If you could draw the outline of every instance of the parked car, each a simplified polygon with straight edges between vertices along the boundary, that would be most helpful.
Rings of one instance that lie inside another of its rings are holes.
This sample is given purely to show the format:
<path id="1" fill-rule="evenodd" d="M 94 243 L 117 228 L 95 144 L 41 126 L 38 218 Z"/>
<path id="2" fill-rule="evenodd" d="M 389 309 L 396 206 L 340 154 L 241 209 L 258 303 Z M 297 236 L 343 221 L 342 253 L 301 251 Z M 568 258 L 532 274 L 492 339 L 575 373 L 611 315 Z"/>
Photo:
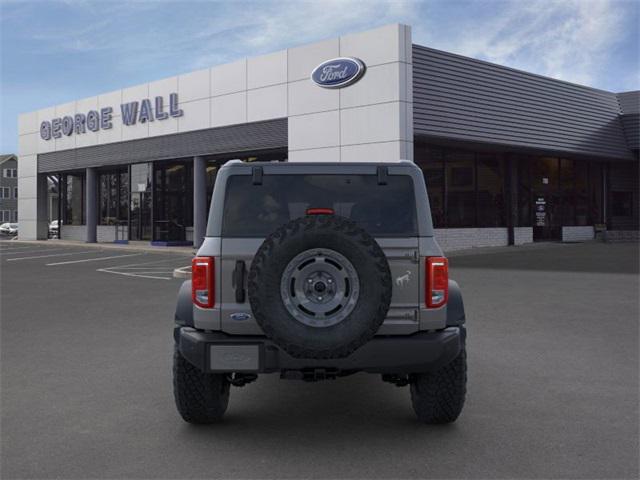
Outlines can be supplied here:
<path id="1" fill-rule="evenodd" d="M 242 386 L 267 373 L 278 373 L 282 379 L 312 381 L 337 378 L 360 372 L 380 374 L 383 381 L 400 386 L 409 386 L 413 408 L 420 422 L 432 424 L 455 422 L 463 407 L 466 391 L 466 335 L 464 306 L 458 284 L 448 278 L 448 264 L 434 236 L 425 183 L 420 169 L 410 161 L 392 164 L 280 163 L 244 163 L 233 160 L 222 167 L 216 180 L 205 239 L 192 263 L 192 279 L 181 285 L 175 315 L 174 394 L 178 412 L 189 423 L 211 423 L 221 419 L 227 408 L 231 386 Z"/>
<path id="2" fill-rule="evenodd" d="M 8 235 L 13 236 L 17 235 L 18 231 L 18 224 L 16 223 L 3 223 L 0 227 L 0 234 Z"/>
<path id="3" fill-rule="evenodd" d="M 49 225 L 48 234 L 49 238 L 59 238 L 59 221 L 57 220 L 52 220 Z"/>

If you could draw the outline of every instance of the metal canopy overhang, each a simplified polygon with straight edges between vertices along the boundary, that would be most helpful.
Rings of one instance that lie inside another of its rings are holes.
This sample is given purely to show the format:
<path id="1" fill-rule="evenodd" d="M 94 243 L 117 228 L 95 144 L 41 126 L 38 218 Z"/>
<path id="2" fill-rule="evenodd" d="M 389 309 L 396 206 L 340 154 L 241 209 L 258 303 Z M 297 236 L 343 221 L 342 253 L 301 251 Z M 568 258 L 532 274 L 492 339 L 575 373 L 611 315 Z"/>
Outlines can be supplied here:
<path id="1" fill-rule="evenodd" d="M 49 173 L 93 167 L 111 166 L 189 157 L 254 151 L 288 147 L 287 118 L 279 119 L 161 136 L 46 153 L 38 154 L 38 173 Z"/>

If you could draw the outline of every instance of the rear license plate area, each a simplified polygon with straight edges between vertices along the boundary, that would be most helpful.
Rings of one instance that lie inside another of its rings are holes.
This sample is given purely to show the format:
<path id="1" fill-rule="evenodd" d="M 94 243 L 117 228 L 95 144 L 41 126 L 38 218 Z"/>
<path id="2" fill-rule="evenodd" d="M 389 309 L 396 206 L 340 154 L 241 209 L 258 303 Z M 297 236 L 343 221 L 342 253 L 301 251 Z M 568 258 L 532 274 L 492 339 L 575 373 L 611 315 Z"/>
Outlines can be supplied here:
<path id="1" fill-rule="evenodd" d="M 210 345 L 210 370 L 216 372 L 231 372 L 258 371 L 260 362 L 260 349 L 259 345 Z"/>

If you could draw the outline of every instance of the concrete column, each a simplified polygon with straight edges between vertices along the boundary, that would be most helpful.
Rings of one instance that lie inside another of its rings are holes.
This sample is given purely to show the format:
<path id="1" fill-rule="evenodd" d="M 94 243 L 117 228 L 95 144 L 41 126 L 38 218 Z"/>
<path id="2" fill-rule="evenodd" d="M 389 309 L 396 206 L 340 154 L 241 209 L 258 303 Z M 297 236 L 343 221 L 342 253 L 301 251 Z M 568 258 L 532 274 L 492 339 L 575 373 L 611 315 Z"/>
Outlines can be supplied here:
<path id="1" fill-rule="evenodd" d="M 97 190 L 97 177 L 95 168 L 87 168 L 85 178 L 86 185 L 85 200 L 86 228 L 86 243 L 97 243 L 97 199 L 98 195 Z"/>
<path id="2" fill-rule="evenodd" d="M 206 175 L 206 167 L 207 163 L 204 157 L 196 156 L 193 162 L 193 241 L 194 247 L 200 247 L 206 234 L 207 214 L 207 198 Z"/>
<path id="3" fill-rule="evenodd" d="M 36 238 L 40 240 L 48 239 L 48 228 L 49 224 L 48 213 L 48 189 L 47 174 L 37 174 L 37 183 L 36 220 L 37 224 L 36 229 L 37 234 Z"/>

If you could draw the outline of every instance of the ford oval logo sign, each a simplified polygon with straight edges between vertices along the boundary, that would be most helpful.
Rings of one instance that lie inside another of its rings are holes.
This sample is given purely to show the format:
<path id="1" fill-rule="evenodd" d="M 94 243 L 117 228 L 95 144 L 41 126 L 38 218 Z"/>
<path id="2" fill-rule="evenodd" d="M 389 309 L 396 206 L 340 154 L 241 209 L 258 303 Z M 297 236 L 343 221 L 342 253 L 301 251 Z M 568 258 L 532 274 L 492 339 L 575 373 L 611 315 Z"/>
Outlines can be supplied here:
<path id="1" fill-rule="evenodd" d="M 341 88 L 353 84 L 361 78 L 365 71 L 365 66 L 363 62 L 357 58 L 347 57 L 339 57 L 322 63 L 315 68 L 311 75 L 312 81 L 318 85 L 325 88 Z"/>

